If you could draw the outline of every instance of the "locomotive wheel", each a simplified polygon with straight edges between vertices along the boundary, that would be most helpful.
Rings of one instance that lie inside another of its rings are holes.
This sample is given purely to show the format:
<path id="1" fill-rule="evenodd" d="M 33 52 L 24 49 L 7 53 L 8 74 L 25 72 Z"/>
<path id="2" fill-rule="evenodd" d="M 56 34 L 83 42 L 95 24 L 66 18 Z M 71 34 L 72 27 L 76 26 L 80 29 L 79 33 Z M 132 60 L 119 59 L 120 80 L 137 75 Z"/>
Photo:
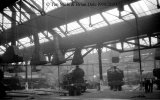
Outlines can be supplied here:
<path id="1" fill-rule="evenodd" d="M 120 84 L 118 87 L 118 91 L 122 91 L 122 88 Z"/>
<path id="2" fill-rule="evenodd" d="M 74 96 L 81 95 L 81 90 L 78 88 L 73 88 L 75 89 L 70 89 L 69 92 L 69 96 Z"/>
<path id="3" fill-rule="evenodd" d="M 74 94 L 75 97 L 77 94 L 77 90 L 75 90 L 77 89 L 73 90 Z"/>
<path id="4" fill-rule="evenodd" d="M 81 89 L 79 88 L 78 87 L 76 91 L 77 93 L 75 94 L 80 95 L 81 95 Z"/>
<path id="5" fill-rule="evenodd" d="M 110 89 L 111 90 L 113 90 L 113 86 L 111 84 Z"/>
<path id="6" fill-rule="evenodd" d="M 82 87 L 81 90 L 82 94 L 83 93 L 86 91 L 86 87 Z"/>
<path id="7" fill-rule="evenodd" d="M 74 94 L 73 95 L 73 90 L 69 90 L 69 96 L 73 96 Z"/>
<path id="8" fill-rule="evenodd" d="M 73 96 L 74 95 L 73 90 L 75 90 L 71 87 L 69 87 L 69 96 Z"/>
<path id="9" fill-rule="evenodd" d="M 77 88 L 71 87 L 70 86 L 69 92 L 69 96 L 74 96 L 78 95 L 78 93 Z"/>

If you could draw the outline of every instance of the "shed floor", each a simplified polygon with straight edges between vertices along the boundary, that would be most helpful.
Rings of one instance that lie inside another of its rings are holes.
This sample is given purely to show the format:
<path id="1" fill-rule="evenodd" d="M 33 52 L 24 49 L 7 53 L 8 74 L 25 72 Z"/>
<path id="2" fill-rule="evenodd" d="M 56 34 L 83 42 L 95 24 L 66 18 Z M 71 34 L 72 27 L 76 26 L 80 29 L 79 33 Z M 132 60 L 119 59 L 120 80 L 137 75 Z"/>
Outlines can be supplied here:
<path id="1" fill-rule="evenodd" d="M 142 89 L 141 91 L 135 88 L 129 89 L 126 88 L 121 91 L 110 91 L 108 87 L 104 87 L 103 90 L 104 91 L 98 91 L 95 89 L 88 89 L 86 92 L 79 96 L 61 96 L 58 94 L 53 93 L 49 92 L 46 92 L 46 89 L 45 92 L 35 92 L 33 89 L 32 91 L 30 90 L 26 92 L 22 91 L 15 91 L 9 92 L 7 93 L 9 97 L 2 99 L 0 99 L 1 100 L 160 100 L 160 90 L 154 90 L 153 93 L 144 93 L 144 92 Z"/>

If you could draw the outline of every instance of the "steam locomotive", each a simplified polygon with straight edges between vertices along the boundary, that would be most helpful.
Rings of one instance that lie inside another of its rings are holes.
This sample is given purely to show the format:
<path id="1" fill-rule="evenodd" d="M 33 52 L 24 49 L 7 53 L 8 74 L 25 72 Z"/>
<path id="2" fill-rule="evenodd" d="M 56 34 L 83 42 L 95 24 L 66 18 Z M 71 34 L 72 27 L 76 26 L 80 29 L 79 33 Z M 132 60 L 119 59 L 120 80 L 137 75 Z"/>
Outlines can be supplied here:
<path id="1" fill-rule="evenodd" d="M 63 76 L 63 78 L 62 82 L 61 87 L 66 90 L 69 91 L 69 95 L 71 96 L 75 95 L 79 95 L 84 92 L 86 91 L 86 83 L 84 79 L 84 73 L 83 69 L 82 69 L 77 66 L 76 67 L 75 69 L 70 71 L 66 74 Z"/>
<path id="2" fill-rule="evenodd" d="M 123 82 L 124 75 L 123 71 L 118 68 L 115 66 L 111 67 L 111 68 L 107 70 L 107 74 L 108 84 L 109 85 L 111 90 L 116 90 L 121 91 L 122 89 L 122 85 L 124 85 L 124 80 Z"/>

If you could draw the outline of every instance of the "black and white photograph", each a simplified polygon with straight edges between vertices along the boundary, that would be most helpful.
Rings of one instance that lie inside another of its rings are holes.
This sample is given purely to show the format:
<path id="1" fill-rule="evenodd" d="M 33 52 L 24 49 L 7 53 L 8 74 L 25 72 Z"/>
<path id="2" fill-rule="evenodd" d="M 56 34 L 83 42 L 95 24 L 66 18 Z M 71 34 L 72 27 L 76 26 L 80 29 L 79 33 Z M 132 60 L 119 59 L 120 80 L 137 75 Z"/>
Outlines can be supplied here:
<path id="1" fill-rule="evenodd" d="M 160 100 L 160 0 L 0 0 L 0 100 Z"/>

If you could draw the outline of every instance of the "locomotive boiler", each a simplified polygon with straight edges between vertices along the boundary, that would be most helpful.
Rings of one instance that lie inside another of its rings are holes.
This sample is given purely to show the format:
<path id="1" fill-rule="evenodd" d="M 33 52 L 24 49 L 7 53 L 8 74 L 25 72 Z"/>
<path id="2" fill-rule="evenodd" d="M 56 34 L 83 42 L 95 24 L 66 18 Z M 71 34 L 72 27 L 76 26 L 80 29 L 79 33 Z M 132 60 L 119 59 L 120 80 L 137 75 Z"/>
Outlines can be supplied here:
<path id="1" fill-rule="evenodd" d="M 124 85 L 124 80 L 123 82 L 124 75 L 123 71 L 118 68 L 115 66 L 111 67 L 111 68 L 107 70 L 107 74 L 108 84 L 109 85 L 111 90 L 116 90 L 121 91 L 122 89 L 122 85 Z"/>
<path id="2" fill-rule="evenodd" d="M 84 73 L 83 69 L 79 68 L 79 66 L 75 66 L 77 67 L 75 69 L 68 72 L 67 74 L 63 75 L 63 79 L 62 82 L 61 87 L 66 90 L 69 91 L 69 95 L 73 95 L 71 96 L 75 95 L 79 95 L 84 92 L 86 91 L 86 84 L 84 78 L 85 73 Z"/>

